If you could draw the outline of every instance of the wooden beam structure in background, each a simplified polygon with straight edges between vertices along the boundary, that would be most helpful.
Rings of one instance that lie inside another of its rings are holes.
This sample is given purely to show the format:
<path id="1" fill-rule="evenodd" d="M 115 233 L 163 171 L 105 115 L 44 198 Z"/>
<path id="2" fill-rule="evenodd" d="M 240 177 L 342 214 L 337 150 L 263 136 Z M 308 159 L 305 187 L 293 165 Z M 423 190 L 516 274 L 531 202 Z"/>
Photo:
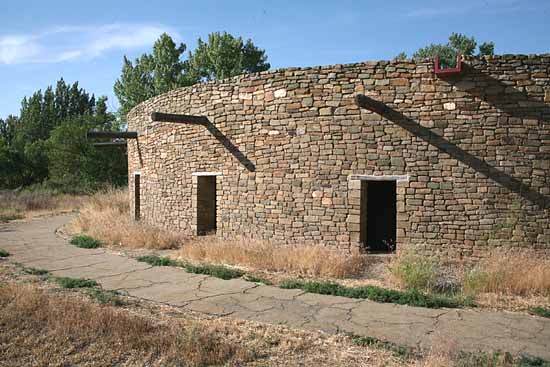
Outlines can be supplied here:
<path id="1" fill-rule="evenodd" d="M 92 145 L 97 148 L 119 147 L 127 147 L 127 142 L 125 141 L 116 141 L 114 142 L 103 142 L 93 143 Z"/>
<path id="2" fill-rule="evenodd" d="M 125 132 L 104 132 L 91 131 L 87 132 L 87 138 L 111 138 L 132 139 L 137 139 L 138 137 L 138 133 L 136 132 L 131 131 Z"/>
<path id="3" fill-rule="evenodd" d="M 209 121 L 206 116 L 199 116 L 179 114 L 173 114 L 157 112 L 151 112 L 151 120 L 157 122 L 166 122 L 187 124 L 202 125 L 207 125 Z"/>

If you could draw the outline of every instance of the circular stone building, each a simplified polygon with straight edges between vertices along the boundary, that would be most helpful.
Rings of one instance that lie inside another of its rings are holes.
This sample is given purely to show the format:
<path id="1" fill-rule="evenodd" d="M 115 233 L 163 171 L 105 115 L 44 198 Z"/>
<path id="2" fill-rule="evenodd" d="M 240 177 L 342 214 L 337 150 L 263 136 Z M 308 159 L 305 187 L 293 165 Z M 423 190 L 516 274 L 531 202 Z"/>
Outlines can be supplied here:
<path id="1" fill-rule="evenodd" d="M 439 257 L 476 259 L 498 246 L 524 247 L 550 254 L 550 55 L 505 55 L 488 58 L 466 59 L 454 69 L 439 70 L 433 62 L 387 61 L 269 71 L 181 88 L 143 102 L 128 114 L 128 129 L 139 135 L 128 143 L 130 193 L 135 217 L 146 222 L 190 234 L 216 233 L 222 236 L 245 235 L 286 243 L 320 244 L 348 251 L 390 251 L 412 245 Z"/>

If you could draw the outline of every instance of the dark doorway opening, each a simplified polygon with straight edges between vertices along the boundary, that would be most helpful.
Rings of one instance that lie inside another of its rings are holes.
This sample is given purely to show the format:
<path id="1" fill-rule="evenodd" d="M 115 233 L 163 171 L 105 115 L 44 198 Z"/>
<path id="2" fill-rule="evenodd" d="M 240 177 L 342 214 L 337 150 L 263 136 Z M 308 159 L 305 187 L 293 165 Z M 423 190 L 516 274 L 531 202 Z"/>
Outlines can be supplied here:
<path id="1" fill-rule="evenodd" d="M 204 235 L 214 233 L 216 230 L 216 176 L 197 176 L 197 235 Z"/>
<path id="2" fill-rule="evenodd" d="M 140 218 L 140 201 L 141 203 L 140 196 L 140 174 L 134 174 L 134 217 L 136 221 L 141 219 Z"/>
<path id="3" fill-rule="evenodd" d="M 394 252 L 396 248 L 396 223 L 397 219 L 396 190 L 396 181 L 362 181 L 361 192 L 361 240 L 369 252 Z"/>

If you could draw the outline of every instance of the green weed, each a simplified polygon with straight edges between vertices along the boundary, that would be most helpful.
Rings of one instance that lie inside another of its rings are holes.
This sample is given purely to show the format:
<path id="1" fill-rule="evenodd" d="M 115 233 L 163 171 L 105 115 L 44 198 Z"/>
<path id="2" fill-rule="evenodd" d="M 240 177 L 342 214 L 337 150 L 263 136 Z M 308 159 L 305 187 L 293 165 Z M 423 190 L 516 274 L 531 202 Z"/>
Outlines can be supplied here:
<path id="1" fill-rule="evenodd" d="M 75 278 L 67 277 L 55 277 L 54 279 L 61 287 L 70 289 L 75 288 L 91 288 L 96 287 L 99 285 L 96 281 L 88 279 Z"/>
<path id="2" fill-rule="evenodd" d="M 86 235 L 80 235 L 73 237 L 70 241 L 71 244 L 75 246 L 80 248 L 91 249 L 97 248 L 101 246 L 101 242 L 98 240 Z"/>
<path id="3" fill-rule="evenodd" d="M 420 307 L 435 308 L 458 308 L 466 306 L 473 306 L 473 302 L 469 299 L 451 296 L 442 295 L 426 294 L 414 289 L 405 291 L 401 291 L 373 286 L 351 287 L 346 287 L 336 283 L 310 281 L 306 282 L 295 280 L 291 280 L 285 282 L 280 285 L 281 288 L 290 289 L 301 289 L 307 292 L 319 294 L 330 295 L 360 299 L 368 299 L 376 302 L 402 304 Z"/>

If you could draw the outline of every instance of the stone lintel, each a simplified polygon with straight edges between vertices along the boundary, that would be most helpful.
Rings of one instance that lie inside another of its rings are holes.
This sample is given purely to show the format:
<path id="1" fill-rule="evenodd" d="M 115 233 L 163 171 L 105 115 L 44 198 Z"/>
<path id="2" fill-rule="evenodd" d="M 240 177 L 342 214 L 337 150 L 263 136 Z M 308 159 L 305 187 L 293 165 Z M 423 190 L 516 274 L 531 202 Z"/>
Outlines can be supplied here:
<path id="1" fill-rule="evenodd" d="M 377 181 L 404 181 L 408 182 L 410 177 L 409 175 L 350 175 L 349 179 L 352 180 L 356 180 Z"/>

